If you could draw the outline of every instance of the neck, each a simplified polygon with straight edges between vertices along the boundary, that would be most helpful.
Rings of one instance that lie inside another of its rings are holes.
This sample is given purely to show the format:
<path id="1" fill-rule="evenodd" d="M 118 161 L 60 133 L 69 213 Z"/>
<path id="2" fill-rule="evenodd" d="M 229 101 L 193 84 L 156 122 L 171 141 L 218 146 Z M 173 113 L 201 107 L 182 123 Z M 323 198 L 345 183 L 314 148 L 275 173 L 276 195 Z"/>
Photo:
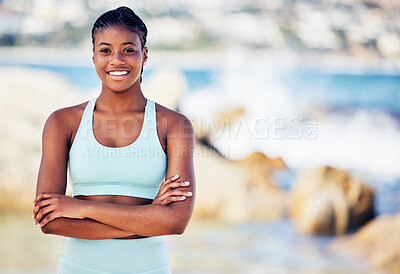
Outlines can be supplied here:
<path id="1" fill-rule="evenodd" d="M 96 101 L 96 105 L 101 105 L 101 109 L 115 113 L 119 113 L 127 111 L 139 111 L 143 110 L 146 103 L 146 99 L 143 94 L 140 87 L 135 89 L 131 89 L 123 92 L 115 92 L 108 89 L 103 87 L 100 95 Z"/>

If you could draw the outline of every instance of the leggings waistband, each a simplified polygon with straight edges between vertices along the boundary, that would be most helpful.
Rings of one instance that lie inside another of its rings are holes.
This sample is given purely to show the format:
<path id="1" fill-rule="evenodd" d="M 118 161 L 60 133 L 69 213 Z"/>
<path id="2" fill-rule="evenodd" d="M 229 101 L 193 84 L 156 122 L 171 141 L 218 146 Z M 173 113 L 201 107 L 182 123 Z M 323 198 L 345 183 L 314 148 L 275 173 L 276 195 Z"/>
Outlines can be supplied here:
<path id="1" fill-rule="evenodd" d="M 60 260 L 58 273 L 150 273 L 170 273 L 170 267 L 167 247 L 164 239 L 161 235 L 156 237 L 152 237 L 136 239 L 118 239 L 90 240 L 71 238 L 67 238 L 65 245 L 63 254 Z M 73 269 L 68 272 L 67 269 Z"/>

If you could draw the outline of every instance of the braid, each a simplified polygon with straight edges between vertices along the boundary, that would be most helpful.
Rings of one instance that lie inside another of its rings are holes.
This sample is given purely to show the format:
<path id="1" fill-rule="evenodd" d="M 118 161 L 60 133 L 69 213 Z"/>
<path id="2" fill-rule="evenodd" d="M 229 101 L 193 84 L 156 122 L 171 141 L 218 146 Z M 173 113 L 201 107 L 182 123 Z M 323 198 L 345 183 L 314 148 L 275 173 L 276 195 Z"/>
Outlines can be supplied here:
<path id="1" fill-rule="evenodd" d="M 125 6 L 121 6 L 116 9 L 108 11 L 100 16 L 95 22 L 91 31 L 92 35 L 93 50 L 95 45 L 94 43 L 94 39 L 97 32 L 108 27 L 115 26 L 121 26 L 126 28 L 130 31 L 137 34 L 141 42 L 142 50 L 145 46 L 147 41 L 146 39 L 147 35 L 147 28 L 143 21 L 137 16 L 133 10 Z M 140 76 L 140 82 L 142 82 L 142 76 Z M 141 75 L 143 72 L 143 68 L 142 66 Z"/>
<path id="2" fill-rule="evenodd" d="M 141 42 L 142 48 L 146 45 L 147 28 L 143 21 L 137 16 L 133 10 L 125 6 L 121 6 L 116 9 L 108 11 L 100 16 L 95 22 L 92 29 L 92 43 L 94 48 L 94 39 L 96 32 L 102 29 L 112 26 L 121 26 L 126 28 L 130 31 L 136 33 L 139 37 Z"/>

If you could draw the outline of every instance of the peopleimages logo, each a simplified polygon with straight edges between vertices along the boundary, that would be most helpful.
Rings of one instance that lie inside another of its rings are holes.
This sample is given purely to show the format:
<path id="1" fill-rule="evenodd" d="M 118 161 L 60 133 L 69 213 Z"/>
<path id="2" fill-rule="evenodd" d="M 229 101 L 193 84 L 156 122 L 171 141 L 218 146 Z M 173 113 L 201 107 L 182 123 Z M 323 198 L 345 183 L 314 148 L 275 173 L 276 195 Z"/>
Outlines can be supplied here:
<path id="1" fill-rule="evenodd" d="M 243 117 L 234 119 L 228 117 L 224 119 L 220 118 L 214 118 L 208 119 L 204 117 L 200 117 L 196 119 L 190 119 L 196 132 L 196 136 L 211 137 L 214 139 L 230 139 L 244 138 L 249 140 L 254 139 L 317 139 L 317 118 L 289 117 L 276 117 L 272 118 L 266 117 L 251 118 L 244 116 Z M 172 125 L 172 121 L 165 119 L 161 121 L 157 121 L 158 130 L 155 128 L 147 126 L 143 127 L 137 121 L 130 125 L 126 120 L 117 122 L 115 119 L 107 119 L 101 129 L 101 136 L 105 139 L 114 139 L 119 136 L 125 139 L 130 139 L 136 134 L 137 139 L 146 139 L 157 137 L 161 134 L 162 128 L 174 128 L 172 132 L 165 133 L 168 139 L 181 138 L 190 138 L 192 134 L 191 126 L 187 121 L 182 119 L 181 121 Z M 85 139 L 93 135 L 93 130 L 90 124 L 81 134 L 81 138 Z M 96 122 L 93 127 L 96 132 L 99 125 Z"/>
<path id="2" fill-rule="evenodd" d="M 197 126 L 196 130 L 200 130 L 200 135 L 209 137 L 215 140 L 219 140 L 246 139 L 250 141 L 253 139 L 317 139 L 317 119 L 291 118 L 286 117 L 269 119 L 268 117 L 253 119 L 242 117 L 243 118 L 233 120 L 229 118 L 223 121 L 216 119 L 206 119 L 192 120 L 192 123 Z"/>
<path id="3" fill-rule="evenodd" d="M 283 117 L 271 119 L 267 117 L 252 119 L 244 116 L 238 119 L 232 119 L 229 117 L 223 120 L 219 119 L 209 119 L 201 118 L 191 120 L 199 140 L 211 146 L 211 150 L 195 149 L 189 149 L 184 139 L 192 138 L 192 127 L 187 120 L 174 125 L 174 131 L 166 133 L 167 138 L 170 142 L 177 137 L 180 141 L 175 144 L 186 144 L 167 148 L 168 152 L 164 152 L 161 142 L 165 147 L 166 140 L 160 141 L 160 128 L 167 128 L 159 122 L 158 125 L 159 129 L 147 127 L 142 127 L 137 123 L 136 134 L 141 130 L 140 134 L 125 147 L 108 147 L 99 143 L 94 136 L 90 127 L 87 132 L 81 132 L 81 139 L 92 138 L 91 145 L 82 144 L 81 151 L 81 157 L 164 157 L 166 154 L 171 155 L 215 156 L 220 155 L 229 155 L 230 147 L 238 144 L 234 141 L 243 141 L 241 145 L 251 144 L 252 141 L 269 140 L 297 139 L 312 140 L 317 138 L 317 119 L 294 118 Z M 108 133 L 107 138 L 115 139 L 117 134 L 128 139 L 132 138 L 132 126 L 126 127 L 126 123 L 109 123 L 107 127 Z M 217 148 L 213 148 L 214 144 L 218 143 Z M 158 141 L 160 145 L 155 145 Z M 113 134 L 109 134 L 110 130 Z"/>

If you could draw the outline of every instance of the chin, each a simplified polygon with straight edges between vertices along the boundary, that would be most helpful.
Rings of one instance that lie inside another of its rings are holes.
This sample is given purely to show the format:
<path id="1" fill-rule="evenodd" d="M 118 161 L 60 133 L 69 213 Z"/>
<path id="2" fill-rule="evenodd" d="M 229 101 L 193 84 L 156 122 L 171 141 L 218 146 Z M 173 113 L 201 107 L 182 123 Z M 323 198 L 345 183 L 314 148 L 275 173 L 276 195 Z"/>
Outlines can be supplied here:
<path id="1" fill-rule="evenodd" d="M 140 78 L 136 79 L 126 79 L 122 81 L 109 81 L 109 79 L 104 79 L 107 81 L 103 81 L 103 86 L 112 91 L 120 93 L 125 92 L 129 90 L 138 85 L 139 87 L 140 85 Z"/>
<path id="2" fill-rule="evenodd" d="M 128 91 L 129 91 L 130 88 L 118 88 L 108 87 L 108 88 L 111 92 L 118 93 L 124 93 Z"/>
<path id="3" fill-rule="evenodd" d="M 126 92 L 131 89 L 134 85 L 135 84 L 128 85 L 124 84 L 120 85 L 113 83 L 106 83 L 108 84 L 103 84 L 107 89 L 113 92 L 118 93 L 122 93 Z"/>

